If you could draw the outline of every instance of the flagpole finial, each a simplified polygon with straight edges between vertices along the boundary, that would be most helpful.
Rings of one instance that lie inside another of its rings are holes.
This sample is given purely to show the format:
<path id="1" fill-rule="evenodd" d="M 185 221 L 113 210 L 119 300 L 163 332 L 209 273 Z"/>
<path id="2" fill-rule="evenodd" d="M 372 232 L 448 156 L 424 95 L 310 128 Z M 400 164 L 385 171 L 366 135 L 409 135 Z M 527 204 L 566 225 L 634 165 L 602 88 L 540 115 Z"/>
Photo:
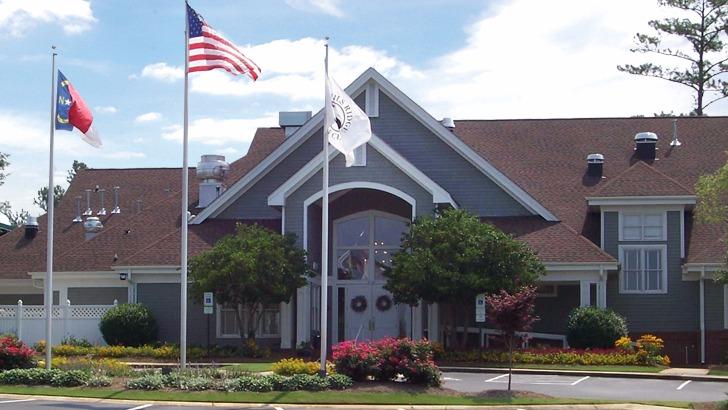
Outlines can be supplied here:
<path id="1" fill-rule="evenodd" d="M 54 45 L 51 46 L 52 50 L 52 54 L 54 55 L 57 55 L 57 47 Z"/>

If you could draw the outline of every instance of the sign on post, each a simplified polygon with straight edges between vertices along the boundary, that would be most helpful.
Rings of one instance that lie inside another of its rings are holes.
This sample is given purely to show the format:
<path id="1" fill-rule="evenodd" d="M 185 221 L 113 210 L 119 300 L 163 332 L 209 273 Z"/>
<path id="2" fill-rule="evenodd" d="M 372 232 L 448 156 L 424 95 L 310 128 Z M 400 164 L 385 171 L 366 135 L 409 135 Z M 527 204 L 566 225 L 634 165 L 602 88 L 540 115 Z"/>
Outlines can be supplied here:
<path id="1" fill-rule="evenodd" d="M 213 292 L 204 292 L 203 297 L 203 306 L 204 314 L 209 315 L 213 314 L 213 309 L 214 303 Z"/>
<path id="2" fill-rule="evenodd" d="M 477 294 L 475 301 L 475 321 L 478 323 L 484 323 L 486 320 L 486 303 L 485 294 Z"/>

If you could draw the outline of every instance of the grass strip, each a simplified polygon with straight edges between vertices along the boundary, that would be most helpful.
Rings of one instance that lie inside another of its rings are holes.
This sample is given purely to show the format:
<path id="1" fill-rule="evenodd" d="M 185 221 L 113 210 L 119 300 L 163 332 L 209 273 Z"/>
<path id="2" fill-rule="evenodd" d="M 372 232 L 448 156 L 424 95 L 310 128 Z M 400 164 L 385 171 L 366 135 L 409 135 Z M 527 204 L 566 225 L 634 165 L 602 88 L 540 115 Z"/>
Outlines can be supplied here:
<path id="1" fill-rule="evenodd" d="M 176 401 L 201 402 L 307 404 L 353 404 L 376 405 L 506 405 L 556 405 L 579 404 L 600 404 L 621 403 L 616 401 L 604 400 L 560 398 L 489 398 L 469 396 L 458 396 L 423 393 L 395 392 L 390 393 L 345 391 L 309 392 L 300 391 L 292 392 L 271 392 L 267 393 L 206 391 L 202 392 L 152 391 L 76 388 L 37 387 L 21 386 L 0 386 L 0 393 L 13 394 L 75 397 L 145 401 Z M 674 401 L 668 402 L 636 402 L 640 404 L 657 405 L 669 407 L 690 408 L 690 403 Z"/>
<path id="2" fill-rule="evenodd" d="M 514 364 L 514 369 L 534 369 L 557 370 L 593 371 L 600 372 L 618 372 L 641 373 L 658 373 L 667 368 L 663 367 L 643 366 L 632 366 L 606 365 L 600 366 L 578 365 L 561 365 L 539 364 Z M 508 364 L 480 363 L 441 363 L 440 366 L 465 367 L 503 368 L 508 368 Z"/>
<path id="3" fill-rule="evenodd" d="M 273 363 L 267 362 L 253 362 L 249 363 L 243 363 L 221 367 L 225 370 L 237 371 L 260 372 L 264 372 L 271 371 Z"/>

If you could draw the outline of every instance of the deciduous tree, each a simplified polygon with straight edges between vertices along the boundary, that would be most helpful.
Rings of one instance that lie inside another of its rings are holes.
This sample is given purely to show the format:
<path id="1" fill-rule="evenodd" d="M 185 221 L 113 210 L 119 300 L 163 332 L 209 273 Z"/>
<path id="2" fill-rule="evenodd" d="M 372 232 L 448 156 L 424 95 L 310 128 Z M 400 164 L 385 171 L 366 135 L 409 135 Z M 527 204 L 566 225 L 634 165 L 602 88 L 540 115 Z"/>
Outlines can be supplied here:
<path id="1" fill-rule="evenodd" d="M 677 63 L 673 67 L 651 62 L 635 65 L 629 64 L 617 67 L 619 71 L 637 75 L 659 78 L 691 88 L 694 92 L 695 106 L 693 114 L 703 116 L 705 108 L 728 96 L 728 84 L 723 76 L 728 70 L 724 39 L 728 28 L 728 0 L 658 0 L 661 6 L 677 9 L 675 17 L 649 21 L 649 26 L 655 30 L 653 34 L 636 33 L 636 46 L 630 51 L 640 53 L 647 53 L 659 56 L 664 56 Z M 682 47 L 668 46 L 675 38 L 687 44 Z"/>
<path id="2" fill-rule="evenodd" d="M 482 223 L 477 217 L 463 210 L 448 209 L 437 213 L 434 217 L 422 217 L 413 222 L 408 232 L 404 235 L 400 251 L 394 255 L 392 267 L 385 269 L 384 275 L 387 279 L 386 289 L 393 293 L 395 302 L 416 305 L 420 302 L 445 304 L 450 307 L 449 329 L 450 345 L 455 345 L 455 332 L 450 331 L 456 328 L 458 321 L 467 328 L 471 316 L 466 309 L 478 293 L 492 294 L 502 289 L 512 291 L 533 283 L 546 271 L 534 252 L 524 243 L 486 223 Z M 461 347 L 465 346 L 467 335 L 461 339 Z"/>
<path id="3" fill-rule="evenodd" d="M 213 292 L 217 303 L 223 306 L 235 308 L 237 322 L 241 337 L 254 340 L 262 312 L 262 307 L 268 304 L 276 304 L 290 301 L 296 290 L 306 284 L 306 277 L 310 274 L 305 261 L 305 252 L 295 244 L 295 235 L 289 234 L 284 236 L 258 225 L 237 224 L 236 234 L 223 237 L 212 248 L 190 259 L 189 266 L 191 296 L 199 300 L 205 292 Z M 243 307 L 247 314 L 248 332 L 244 332 L 244 322 L 239 307 Z"/>
<path id="4" fill-rule="evenodd" d="M 709 223 L 719 225 L 724 228 L 728 227 L 728 162 L 714 173 L 701 176 L 698 181 L 695 188 L 698 198 L 696 209 L 696 214 L 699 223 Z M 728 283 L 728 248 L 726 251 L 723 267 L 719 273 L 719 277 L 724 283 Z"/>
<path id="5" fill-rule="evenodd" d="M 511 391 L 511 384 L 513 357 L 513 350 L 517 332 L 522 332 L 530 330 L 531 326 L 538 318 L 534 314 L 536 290 L 535 286 L 528 286 L 514 293 L 510 293 L 504 290 L 486 297 L 486 303 L 488 307 L 487 317 L 490 324 L 502 332 L 505 341 L 509 351 L 509 367 L 508 390 Z"/>

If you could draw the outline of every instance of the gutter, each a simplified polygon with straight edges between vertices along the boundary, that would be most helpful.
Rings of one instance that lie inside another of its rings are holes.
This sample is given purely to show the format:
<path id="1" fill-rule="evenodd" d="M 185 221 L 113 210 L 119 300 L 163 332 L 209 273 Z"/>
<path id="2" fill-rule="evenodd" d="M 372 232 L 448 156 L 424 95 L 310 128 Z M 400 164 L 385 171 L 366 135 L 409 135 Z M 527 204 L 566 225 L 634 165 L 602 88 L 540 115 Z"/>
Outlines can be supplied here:
<path id="1" fill-rule="evenodd" d="M 705 284 L 704 286 L 705 278 L 705 266 L 703 266 L 701 271 L 699 283 L 699 302 L 700 332 L 700 340 L 701 352 L 700 356 L 701 364 L 705 364 L 706 335 L 705 322 Z"/>

